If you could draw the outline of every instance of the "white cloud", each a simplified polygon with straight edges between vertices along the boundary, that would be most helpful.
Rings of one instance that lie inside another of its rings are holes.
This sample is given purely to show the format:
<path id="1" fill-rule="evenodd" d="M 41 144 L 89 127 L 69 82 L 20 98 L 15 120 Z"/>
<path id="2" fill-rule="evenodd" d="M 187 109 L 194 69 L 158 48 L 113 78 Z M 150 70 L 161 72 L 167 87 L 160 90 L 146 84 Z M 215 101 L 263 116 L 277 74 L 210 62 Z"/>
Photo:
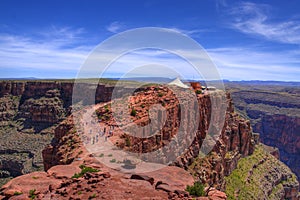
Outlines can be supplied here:
<path id="1" fill-rule="evenodd" d="M 236 47 L 232 48 L 231 47 L 227 48 L 222 48 L 208 49 L 209 54 L 218 67 L 221 74 L 225 79 L 242 80 L 265 80 L 300 81 L 300 68 L 298 67 L 300 64 L 300 52 L 290 51 L 270 51 L 272 52 L 259 51 L 256 49 L 240 47 Z"/>
<path id="2" fill-rule="evenodd" d="M 120 30 L 124 28 L 124 25 L 121 23 L 117 21 L 112 22 L 109 26 L 106 27 L 109 32 L 116 33 L 120 31 Z"/>
<path id="3" fill-rule="evenodd" d="M 82 29 L 60 28 L 53 28 L 53 27 L 45 32 L 41 32 L 34 36 L 22 36 L 16 35 L 0 34 L 0 58 L 1 62 L 0 66 L 0 70 L 6 68 L 16 68 L 36 70 L 77 70 L 80 66 L 91 49 L 93 47 L 80 44 L 79 41 L 84 42 L 79 38 L 83 30 Z M 12 73 L 11 77 L 13 77 Z"/>
<path id="4" fill-rule="evenodd" d="M 298 66 L 300 65 L 300 52 L 294 51 L 283 51 L 273 52 L 259 51 L 255 48 L 233 47 L 220 48 L 208 49 L 207 51 L 212 61 L 216 64 L 222 79 L 239 80 L 271 80 L 294 81 L 300 81 L 300 70 Z M 136 73 L 139 72 L 140 74 L 133 74 L 133 76 L 157 76 L 174 77 L 174 73 L 170 73 L 170 71 L 162 71 L 157 70 L 158 65 L 166 66 L 173 70 L 177 71 L 182 77 L 189 78 L 202 78 L 193 68 L 192 66 L 183 59 L 177 56 L 164 51 L 150 49 L 146 50 L 141 50 L 124 55 L 111 65 L 106 74 L 123 74 L 129 72 L 134 69 L 142 66 L 152 64 L 154 67 L 144 68 L 141 70 L 135 70 Z M 190 59 L 205 59 L 205 57 L 201 56 L 198 51 L 185 51 L 183 55 L 188 55 Z M 115 56 L 107 54 L 109 55 L 103 57 L 103 59 Z M 181 54 L 184 52 L 180 51 L 177 53 Z M 91 71 L 95 70 L 91 67 Z M 205 70 L 205 67 L 200 69 Z"/>
<path id="5" fill-rule="evenodd" d="M 82 35 L 82 30 L 67 28 L 62 28 L 52 31 L 48 31 L 44 34 L 40 34 L 40 37 L 0 34 L 0 76 L 4 77 L 5 72 L 7 77 L 15 77 L 15 72 L 19 70 L 27 71 L 26 77 L 31 76 L 37 71 L 45 71 L 49 72 L 48 77 L 53 77 L 57 72 L 64 71 L 63 76 L 73 78 L 95 45 L 86 45 Z M 299 64 L 300 66 L 300 52 L 297 50 L 266 51 L 255 48 L 235 47 L 225 47 L 221 48 L 207 49 L 209 55 L 218 67 L 221 75 L 224 79 L 239 80 L 249 80 L 253 79 L 270 80 L 290 80 L 299 81 L 300 73 Z M 133 52 L 123 57 L 108 71 L 110 74 L 119 74 L 134 67 L 152 63 L 161 65 L 170 66 L 180 72 L 184 73 L 186 77 L 193 78 L 195 72 L 190 68 L 189 64 L 182 59 L 167 52 L 155 49 Z M 191 59 L 205 59 L 205 57 L 200 57 L 199 52 L 193 50 L 182 52 L 178 50 L 176 52 L 180 54 L 186 55 Z M 161 72 L 155 68 L 143 71 L 147 75 L 156 75 Z M 102 55 L 101 59 L 106 59 L 115 58 L 115 52 L 107 52 L 107 55 Z M 86 76 L 95 76 L 95 73 L 91 72 Z"/>
<path id="6" fill-rule="evenodd" d="M 271 6 L 263 4 L 258 4 L 247 2 L 243 2 L 237 5 L 231 9 L 229 13 L 234 20 L 230 22 L 231 27 L 239 31 L 247 34 L 259 36 L 265 38 L 269 40 L 275 41 L 283 43 L 294 44 L 300 44 L 300 20 L 276 21 L 272 20 L 270 10 L 272 9 Z"/>
<path id="7" fill-rule="evenodd" d="M 168 28 L 177 32 L 179 32 L 185 34 L 191 37 L 198 37 L 199 35 L 199 34 L 207 32 L 209 32 L 212 30 L 204 29 L 189 29 L 191 30 L 179 28 L 174 27 L 170 27 L 172 28 Z"/>

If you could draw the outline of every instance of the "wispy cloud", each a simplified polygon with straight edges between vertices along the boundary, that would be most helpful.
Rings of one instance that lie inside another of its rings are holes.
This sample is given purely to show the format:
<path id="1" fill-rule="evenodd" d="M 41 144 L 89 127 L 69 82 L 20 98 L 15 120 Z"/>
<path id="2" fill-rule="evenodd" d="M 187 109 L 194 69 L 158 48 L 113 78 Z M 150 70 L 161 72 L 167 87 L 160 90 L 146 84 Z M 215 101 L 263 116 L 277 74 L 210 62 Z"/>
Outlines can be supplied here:
<path id="1" fill-rule="evenodd" d="M 287 50 L 277 51 L 260 51 L 255 48 L 235 47 L 227 47 L 221 48 L 207 49 L 209 54 L 218 67 L 221 74 L 225 79 L 238 80 L 267 80 L 300 81 L 300 68 L 298 67 L 300 64 L 300 52 Z"/>
<path id="2" fill-rule="evenodd" d="M 207 50 L 212 62 L 215 63 L 222 79 L 237 80 L 270 80 L 293 81 L 300 81 L 300 68 L 298 67 L 300 64 L 300 52 L 294 51 L 260 51 L 255 48 L 235 47 L 225 47 L 221 48 L 215 48 Z M 192 60 L 207 59 L 204 55 L 199 55 L 199 51 L 188 50 L 184 51 L 178 51 L 178 56 L 165 51 L 152 49 L 147 49 L 145 50 L 140 50 L 126 54 L 111 64 L 111 66 L 107 69 L 106 74 L 113 74 L 118 75 L 127 74 L 127 76 L 162 76 L 175 78 L 174 72 L 178 73 L 181 77 L 190 78 L 203 79 L 203 77 L 196 71 L 195 71 L 192 65 L 179 56 L 184 54 L 189 56 L 190 61 Z M 207 67 L 204 60 L 202 60 L 200 72 L 205 74 Z M 101 57 L 104 59 L 113 56 L 108 55 Z M 169 68 L 169 70 L 163 70 L 163 67 L 158 66 L 165 66 L 165 69 Z M 91 68 L 91 72 L 96 69 Z"/>
<path id="3" fill-rule="evenodd" d="M 15 35 L 0 33 L 0 73 L 1 77 L 15 77 L 17 73 L 21 73 L 17 77 L 34 76 L 38 72 L 45 74 L 37 77 L 65 77 L 74 78 L 80 67 L 90 52 L 97 44 L 87 45 L 84 37 L 84 30 L 66 27 L 56 28 L 50 27 L 46 32 L 42 31 L 37 35 L 33 36 Z M 242 79 L 247 80 L 255 79 L 268 80 L 292 80 L 299 81 L 300 73 L 300 52 L 297 50 L 282 50 L 278 51 L 268 50 L 260 50 L 254 47 L 245 48 L 240 46 L 234 47 L 225 47 L 215 48 L 207 50 L 210 56 L 217 66 L 223 79 L 240 80 Z M 116 76 L 140 66 L 151 64 L 155 67 L 142 68 L 143 75 L 155 76 L 163 75 L 175 75 L 167 70 L 162 71 L 157 65 L 171 66 L 169 68 L 178 71 L 183 77 L 190 78 L 197 78 L 190 64 L 181 58 L 164 51 L 152 49 L 153 50 L 142 50 L 137 52 L 133 52 L 123 56 L 113 64 L 112 68 L 108 70 L 106 74 Z M 198 52 L 192 50 L 183 53 L 193 59 L 198 59 L 202 57 Z M 105 59 L 114 58 L 114 52 L 111 56 L 109 51 L 107 55 L 102 55 L 101 59 Z M 86 76 L 96 76 L 93 71 Z M 116 49 L 120 46 L 116 44 Z"/>
<path id="4" fill-rule="evenodd" d="M 115 21 L 113 22 L 105 28 L 110 32 L 114 33 L 118 33 L 121 29 L 124 29 L 125 25 L 118 21 Z"/>
<path id="5" fill-rule="evenodd" d="M 27 36 L 15 35 L 0 33 L 0 58 L 1 62 L 0 66 L 0 70 L 11 69 L 11 74 L 0 74 L 3 76 L 7 76 L 14 77 L 13 70 L 20 69 L 24 71 L 32 70 L 41 71 L 45 70 L 55 72 L 53 71 L 59 70 L 76 71 L 80 66 L 91 49 L 93 47 L 84 45 L 82 40 L 80 40 L 80 36 L 83 30 L 81 29 L 73 29 L 69 27 L 56 28 L 52 27 L 44 32 L 40 32 L 36 35 L 32 36 Z"/>
<path id="6" fill-rule="evenodd" d="M 275 41 L 283 43 L 294 44 L 300 44 L 300 20 L 293 19 L 286 21 L 276 21 L 272 20 L 271 12 L 272 8 L 270 5 L 262 4 L 258 4 L 247 2 L 242 2 L 237 5 L 229 10 L 229 14 L 234 19 L 230 23 L 231 27 L 241 32 L 248 34 L 265 38 L 269 40 Z"/>
<path id="7" fill-rule="evenodd" d="M 205 29 L 186 29 L 175 27 L 170 27 L 169 29 L 185 34 L 191 37 L 197 37 L 200 35 L 198 34 L 209 32 L 211 32 L 211 30 Z"/>

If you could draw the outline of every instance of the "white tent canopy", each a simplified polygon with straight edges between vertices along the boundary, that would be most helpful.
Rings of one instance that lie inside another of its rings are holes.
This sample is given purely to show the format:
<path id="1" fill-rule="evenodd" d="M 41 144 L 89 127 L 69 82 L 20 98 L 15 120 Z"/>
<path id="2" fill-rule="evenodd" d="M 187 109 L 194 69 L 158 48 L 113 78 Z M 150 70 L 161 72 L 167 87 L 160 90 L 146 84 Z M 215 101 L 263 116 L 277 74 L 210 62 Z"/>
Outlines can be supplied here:
<path id="1" fill-rule="evenodd" d="M 182 88 L 189 88 L 189 86 L 188 86 L 183 83 L 182 82 L 178 77 L 177 78 L 169 83 L 167 84 L 170 85 L 175 85 Z"/>

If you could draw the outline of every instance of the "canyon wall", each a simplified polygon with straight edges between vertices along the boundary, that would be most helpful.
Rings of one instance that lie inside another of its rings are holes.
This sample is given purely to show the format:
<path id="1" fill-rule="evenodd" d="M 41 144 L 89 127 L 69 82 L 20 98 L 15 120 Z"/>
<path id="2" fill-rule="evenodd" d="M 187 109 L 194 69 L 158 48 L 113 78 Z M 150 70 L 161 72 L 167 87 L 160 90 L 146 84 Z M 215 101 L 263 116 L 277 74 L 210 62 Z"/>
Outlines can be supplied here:
<path id="1" fill-rule="evenodd" d="M 300 176 L 300 139 L 299 135 L 300 131 L 300 117 L 290 116 L 280 114 L 274 115 L 264 114 L 266 115 L 261 115 L 261 120 L 253 125 L 253 131 L 261 133 L 261 141 L 265 144 L 277 147 L 280 151 L 280 159 L 290 167 L 294 173 L 296 173 L 299 178 Z"/>
<path id="2" fill-rule="evenodd" d="M 70 110 L 73 82 L 19 82 L 0 82 L 0 97 L 4 103 L 0 103 L 0 115 L 3 116 L 1 136 L 6 136 L 5 145 L 1 145 L 3 155 L 8 157 L 2 158 L 0 167 L 2 177 L 15 176 L 30 172 L 36 167 L 36 163 L 42 162 L 46 170 L 50 170 L 53 166 L 71 164 L 79 160 L 87 152 L 83 147 L 71 116 L 68 117 Z M 252 133 L 251 127 L 249 121 L 239 116 L 234 110 L 232 100 L 229 94 L 225 95 L 217 92 L 210 95 L 216 95 L 217 103 L 212 103 L 209 94 L 197 94 L 199 110 L 184 109 L 179 111 L 177 106 L 170 107 L 170 116 L 167 120 L 166 126 L 162 134 L 160 144 L 167 143 L 172 140 L 175 136 L 172 132 L 171 126 L 176 126 L 180 120 L 179 113 L 183 113 L 184 116 L 194 115 L 192 114 L 199 111 L 200 118 L 198 130 L 191 146 L 186 149 L 182 155 L 172 164 L 189 171 L 196 179 L 222 190 L 226 189 L 226 184 L 231 181 L 225 177 L 230 177 L 234 170 L 239 168 L 241 159 L 247 158 L 252 155 L 259 140 L 259 136 Z M 226 106 L 225 122 L 220 135 L 212 151 L 206 157 L 202 157 L 199 154 L 204 138 L 209 134 L 208 129 L 212 117 L 210 113 L 213 106 L 219 109 Z M 279 167 L 274 170 L 267 168 L 264 173 L 265 179 L 268 179 L 269 188 L 276 187 L 283 182 L 292 177 L 292 173 L 281 163 L 275 163 Z M 292 199 L 296 199 L 299 184 L 295 179 L 284 184 L 284 190 L 272 191 L 267 190 L 262 199 L 267 199 L 269 195 L 275 196 L 275 199 L 281 199 L 285 197 Z M 113 90 L 113 86 L 97 85 L 96 102 L 105 102 L 109 101 Z M 13 161 L 13 165 L 20 166 L 16 171 L 10 164 L 7 168 L 7 160 L 12 158 L 8 156 L 14 156 L 15 160 L 22 163 L 15 165 L 17 163 Z M 90 92 L 90 87 L 95 87 L 88 84 L 82 84 L 82 91 L 86 92 Z M 144 146 L 145 151 L 151 150 L 152 144 L 157 143 L 156 139 Z M 50 144 L 43 151 L 43 158 L 36 159 L 46 144 Z M 289 153 L 297 152 L 297 146 L 289 148 Z M 253 168 L 261 165 L 260 160 L 256 160 Z M 269 179 L 267 174 L 271 174 L 278 178 Z M 242 172 L 247 174 L 254 172 L 250 169 Z M 35 141 L 43 141 L 37 147 Z M 17 155 L 15 152 L 7 149 L 18 149 Z M 264 156 L 264 162 L 269 160 L 268 156 Z M 254 180 L 250 179 L 247 181 L 251 185 Z M 164 106 L 168 106 L 168 102 L 163 102 Z M 28 165 L 33 167 L 28 171 Z M 173 102 L 169 98 L 170 106 Z M 24 159 L 17 159 L 22 155 Z M 6 129 L 11 126 L 15 129 Z M 143 150 L 143 142 L 141 148 L 136 148 Z M 39 124 L 46 124 L 46 126 L 42 126 Z M 33 133 L 44 133 L 42 134 L 31 134 Z M 283 120 L 279 116 L 278 120 Z M 50 134 L 54 134 L 54 139 Z M 286 169 L 282 173 L 281 169 Z M 273 131 L 270 127 L 268 130 Z M 124 91 L 128 90 L 124 87 Z M 285 141 L 289 141 L 288 137 Z M 29 150 L 30 154 L 26 154 Z M 33 131 L 27 131 L 33 129 Z"/>
<path id="3" fill-rule="evenodd" d="M 257 85 L 253 85 L 233 84 L 229 86 L 229 89 L 232 93 L 235 105 L 239 113 L 250 120 L 254 132 L 259 133 L 262 142 L 268 145 L 273 146 L 278 148 L 280 153 L 280 160 L 287 164 L 297 176 L 299 181 L 300 175 L 300 138 L 299 134 L 300 130 L 300 104 L 299 87 L 291 86 L 285 86 L 284 83 L 281 85 L 271 85 L 267 86 Z"/>
<path id="4" fill-rule="evenodd" d="M 34 171 L 43 170 L 42 150 L 52 141 L 54 131 L 57 125 L 68 116 L 71 112 L 73 85 L 73 81 L 67 81 L 44 80 L 40 81 L 0 81 L 0 133 L 1 137 L 0 148 L 0 186 L 11 178 Z M 89 83 L 85 84 L 78 84 L 83 92 L 82 96 L 91 91 L 91 88 L 95 88 L 97 102 L 109 101 L 113 90 L 113 86 L 102 84 L 97 85 Z"/>

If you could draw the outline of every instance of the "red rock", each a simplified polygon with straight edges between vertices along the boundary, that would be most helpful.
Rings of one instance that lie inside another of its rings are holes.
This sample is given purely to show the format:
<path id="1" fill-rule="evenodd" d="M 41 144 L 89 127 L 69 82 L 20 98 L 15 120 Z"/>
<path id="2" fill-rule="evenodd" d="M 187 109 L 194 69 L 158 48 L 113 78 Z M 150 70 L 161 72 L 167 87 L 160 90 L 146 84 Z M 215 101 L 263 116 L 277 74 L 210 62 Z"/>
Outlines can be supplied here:
<path id="1" fill-rule="evenodd" d="M 155 182 L 156 182 L 160 181 L 164 183 L 168 183 L 168 184 L 172 191 L 179 190 L 185 190 L 187 186 L 188 185 L 192 185 L 194 182 L 194 180 L 192 176 L 186 171 L 181 168 L 173 166 L 168 166 L 159 170 L 151 172 L 145 173 L 145 175 L 149 176 L 154 178 Z"/>
<path id="2" fill-rule="evenodd" d="M 9 196 L 13 195 L 15 191 L 21 192 L 24 194 L 29 194 L 29 191 L 35 189 L 37 193 L 46 193 L 48 190 L 50 185 L 54 188 L 58 188 L 62 181 L 53 177 L 49 177 L 47 173 L 45 172 L 34 172 L 29 174 L 23 175 L 13 179 L 3 186 L 1 190 L 1 194 L 5 196 Z"/>
<path id="3" fill-rule="evenodd" d="M 52 167 L 46 172 L 50 175 L 55 177 L 59 179 L 66 178 L 71 178 L 75 173 L 79 173 L 81 170 L 78 166 L 68 165 L 57 165 Z"/>
<path id="4" fill-rule="evenodd" d="M 142 180 L 147 181 L 152 185 L 154 184 L 154 178 L 144 175 L 134 174 L 132 175 L 131 175 L 130 179 Z"/>
<path id="5" fill-rule="evenodd" d="M 208 191 L 208 196 L 210 199 L 217 200 L 225 200 L 227 199 L 227 195 L 225 193 L 215 189 L 216 188 L 211 188 L 209 192 Z"/>

